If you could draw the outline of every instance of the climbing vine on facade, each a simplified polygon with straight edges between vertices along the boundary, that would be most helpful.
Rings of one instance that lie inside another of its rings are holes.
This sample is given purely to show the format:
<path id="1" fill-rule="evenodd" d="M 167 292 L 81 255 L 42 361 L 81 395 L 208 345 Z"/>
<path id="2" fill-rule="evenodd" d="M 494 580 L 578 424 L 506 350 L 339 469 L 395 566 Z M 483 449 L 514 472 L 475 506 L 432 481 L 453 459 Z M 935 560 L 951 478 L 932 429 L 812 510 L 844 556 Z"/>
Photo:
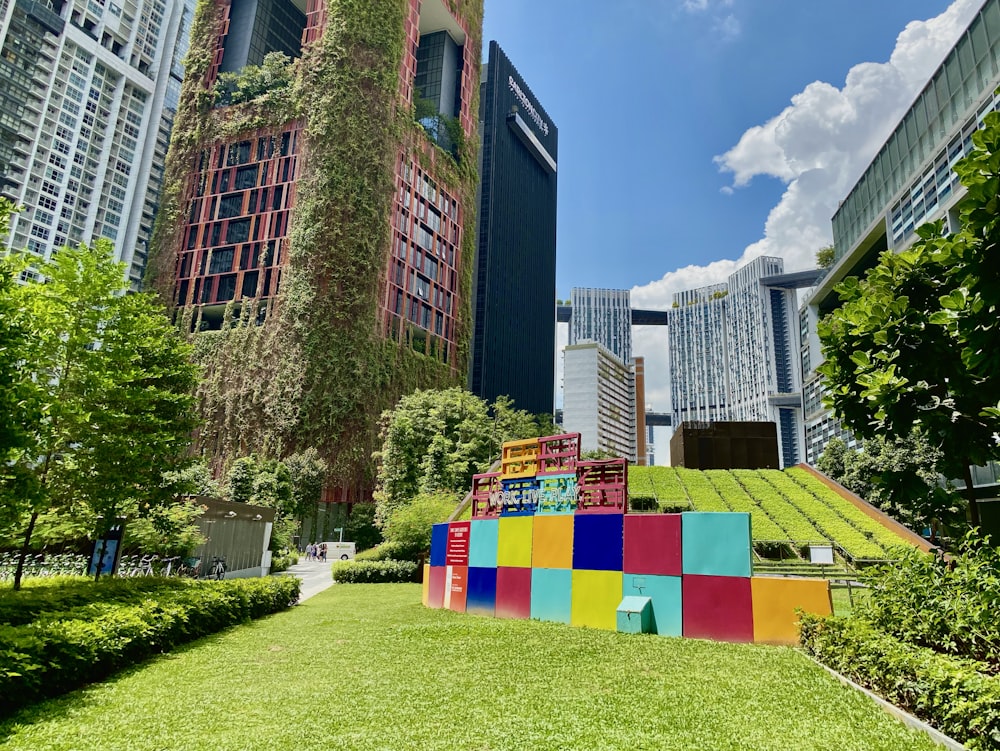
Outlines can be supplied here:
<path id="1" fill-rule="evenodd" d="M 266 302 L 246 299 L 229 305 L 220 331 L 201 331 L 197 308 L 178 309 L 178 324 L 194 332 L 195 355 L 205 374 L 196 394 L 205 422 L 196 441 L 219 474 L 237 457 L 252 454 L 276 458 L 311 447 L 317 448 L 328 466 L 327 484 L 369 491 L 373 484 L 372 452 L 377 449 L 378 416 L 414 388 L 438 388 L 464 383 L 469 348 L 471 280 L 474 255 L 478 133 L 460 141 L 454 157 L 431 142 L 398 92 L 409 0 L 327 0 L 325 29 L 291 66 L 293 82 L 232 106 L 216 107 L 211 54 L 223 29 L 225 10 L 216 0 L 201 0 L 196 12 L 182 98 L 173 133 L 160 212 L 151 245 L 148 284 L 172 301 L 176 259 L 201 153 L 215 143 L 252 130 L 279 133 L 297 118 L 303 123 L 296 194 L 278 296 Z M 395 165 L 401 151 L 432 173 L 439 184 L 459 199 L 464 208 L 455 355 L 450 362 L 384 338 L 379 326 L 379 309 L 390 248 Z M 482 0 L 449 1 L 452 10 L 466 17 L 474 60 L 480 59 Z M 478 112 L 478 74 L 472 92 L 471 113 Z"/>

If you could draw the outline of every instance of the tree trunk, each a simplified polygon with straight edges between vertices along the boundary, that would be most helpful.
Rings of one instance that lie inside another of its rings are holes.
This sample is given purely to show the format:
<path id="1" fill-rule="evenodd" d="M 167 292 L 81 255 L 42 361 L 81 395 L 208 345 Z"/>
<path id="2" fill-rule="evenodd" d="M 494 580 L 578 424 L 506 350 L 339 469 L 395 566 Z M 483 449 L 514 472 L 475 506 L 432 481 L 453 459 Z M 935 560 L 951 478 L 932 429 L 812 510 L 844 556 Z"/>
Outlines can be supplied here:
<path id="1" fill-rule="evenodd" d="M 101 546 L 99 554 L 97 557 L 97 562 L 95 568 L 95 582 L 99 581 L 104 561 L 104 557 L 107 551 L 107 544 L 106 531 L 101 538 Z"/>
<path id="2" fill-rule="evenodd" d="M 977 529 L 980 525 L 980 518 L 979 511 L 972 479 L 971 463 L 967 460 L 963 462 L 964 479 L 966 487 L 966 495 L 969 505 L 971 526 Z"/>
<path id="3" fill-rule="evenodd" d="M 24 538 L 15 573 L 13 589 L 16 591 L 20 590 L 24 567 L 24 563 L 30 547 L 30 542 L 35 524 L 39 515 L 39 511 L 34 511 L 31 516 Z"/>

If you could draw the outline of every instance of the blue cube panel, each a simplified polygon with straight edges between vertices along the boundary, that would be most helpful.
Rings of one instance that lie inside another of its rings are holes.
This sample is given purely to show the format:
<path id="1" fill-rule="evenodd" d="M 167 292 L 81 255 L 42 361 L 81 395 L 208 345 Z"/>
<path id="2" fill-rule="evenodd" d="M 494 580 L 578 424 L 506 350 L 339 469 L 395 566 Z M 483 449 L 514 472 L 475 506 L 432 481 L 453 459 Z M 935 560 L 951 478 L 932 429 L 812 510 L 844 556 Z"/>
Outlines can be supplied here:
<path id="1" fill-rule="evenodd" d="M 568 569 L 552 569 L 532 568 L 530 617 L 539 620 L 569 623 L 571 614 L 571 603 L 572 571 Z"/>
<path id="2" fill-rule="evenodd" d="M 494 616 L 495 612 L 497 572 L 497 568 L 477 568 L 469 567 L 468 572 L 466 602 L 466 613 Z"/>
<path id="3" fill-rule="evenodd" d="M 623 557 L 623 514 L 578 514 L 574 516 L 573 568 L 577 570 L 589 570 L 622 571 Z"/>
<path id="4" fill-rule="evenodd" d="M 734 577 L 751 577 L 751 539 L 749 514 L 741 512 L 684 512 L 682 516 L 682 574 Z"/>
<path id="5" fill-rule="evenodd" d="M 483 519 L 471 521 L 469 563 L 469 567 L 492 568 L 497 568 L 497 556 L 499 533 L 499 519 Z"/>
<path id="6" fill-rule="evenodd" d="M 682 589 L 682 577 L 676 576 L 625 574 L 623 578 L 623 597 L 634 596 L 649 597 L 652 601 L 652 633 L 669 636 L 681 636 L 683 628 Z"/>
<path id="7" fill-rule="evenodd" d="M 449 527 L 448 523 L 434 524 L 432 530 L 432 534 L 430 556 L 430 566 L 445 566 Z"/>

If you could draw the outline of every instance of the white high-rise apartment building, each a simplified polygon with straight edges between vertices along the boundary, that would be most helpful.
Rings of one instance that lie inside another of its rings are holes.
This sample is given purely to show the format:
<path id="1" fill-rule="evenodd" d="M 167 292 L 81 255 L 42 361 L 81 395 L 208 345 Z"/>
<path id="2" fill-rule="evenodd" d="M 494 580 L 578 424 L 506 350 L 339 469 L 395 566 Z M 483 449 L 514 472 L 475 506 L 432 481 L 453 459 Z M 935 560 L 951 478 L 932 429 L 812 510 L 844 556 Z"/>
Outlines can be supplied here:
<path id="1" fill-rule="evenodd" d="M 146 262 L 146 248 L 154 219 L 173 114 L 175 110 L 195 0 L 0 0 L 0 128 L 0 193 L 24 208 L 12 221 L 6 247 L 47 258 L 58 248 L 104 237 L 114 243 L 116 259 L 126 263 L 126 279 L 137 289 Z"/>
<path id="2" fill-rule="evenodd" d="M 589 341 L 599 342 L 623 363 L 628 363 L 631 358 L 631 315 L 630 294 L 629 290 L 581 288 L 573 288 L 571 292 L 572 316 L 569 328 L 569 345 Z"/>
<path id="3" fill-rule="evenodd" d="M 581 434 L 581 447 L 582 451 L 603 450 L 636 463 L 636 418 L 634 372 L 632 366 L 623 362 L 600 342 L 585 341 L 567 346 L 564 351 L 564 380 L 563 427 L 566 432 L 577 432 Z"/>
<path id="4" fill-rule="evenodd" d="M 631 336 L 632 314 L 629 290 L 573 288 L 571 294 L 572 314 L 569 327 L 569 342 L 564 355 L 564 428 L 570 432 L 580 432 L 583 449 L 608 451 L 637 463 L 636 404 L 645 400 L 637 394 L 636 365 L 631 352 Z"/>
<path id="5" fill-rule="evenodd" d="M 802 459 L 801 380 L 797 365 L 799 333 L 795 290 L 766 284 L 783 274 L 783 260 L 775 257 L 758 257 L 731 274 L 726 283 L 676 293 L 668 316 L 672 418 L 675 427 L 685 421 L 770 421 L 777 424 L 781 466 L 792 466 Z"/>

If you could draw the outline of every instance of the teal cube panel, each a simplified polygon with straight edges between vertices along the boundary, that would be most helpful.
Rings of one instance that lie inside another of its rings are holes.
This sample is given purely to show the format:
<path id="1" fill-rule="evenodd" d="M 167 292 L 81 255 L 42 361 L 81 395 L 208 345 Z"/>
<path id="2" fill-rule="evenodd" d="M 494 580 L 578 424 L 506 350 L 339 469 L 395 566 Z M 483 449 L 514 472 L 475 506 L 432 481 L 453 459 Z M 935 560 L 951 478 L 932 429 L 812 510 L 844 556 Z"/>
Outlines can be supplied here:
<path id="1" fill-rule="evenodd" d="M 751 577 L 751 539 L 749 514 L 741 512 L 687 512 L 682 514 L 682 574 L 735 577 Z"/>
<path id="2" fill-rule="evenodd" d="M 470 537 L 469 567 L 484 568 L 497 568 L 497 562 L 499 525 L 499 519 L 471 520 Z"/>
<path id="3" fill-rule="evenodd" d="M 625 596 L 617 609 L 617 631 L 627 633 L 652 633 L 652 606 L 650 597 Z"/>
<path id="4" fill-rule="evenodd" d="M 570 623 L 571 611 L 572 573 L 571 569 L 553 569 L 533 568 L 532 572 L 530 616 L 533 619 L 566 623 Z"/>
<path id="5" fill-rule="evenodd" d="M 682 592 L 682 581 L 680 576 L 647 575 L 641 574 L 624 574 L 623 579 L 623 597 L 637 596 L 651 598 L 651 633 L 668 636 L 681 636 L 683 627 Z"/>

